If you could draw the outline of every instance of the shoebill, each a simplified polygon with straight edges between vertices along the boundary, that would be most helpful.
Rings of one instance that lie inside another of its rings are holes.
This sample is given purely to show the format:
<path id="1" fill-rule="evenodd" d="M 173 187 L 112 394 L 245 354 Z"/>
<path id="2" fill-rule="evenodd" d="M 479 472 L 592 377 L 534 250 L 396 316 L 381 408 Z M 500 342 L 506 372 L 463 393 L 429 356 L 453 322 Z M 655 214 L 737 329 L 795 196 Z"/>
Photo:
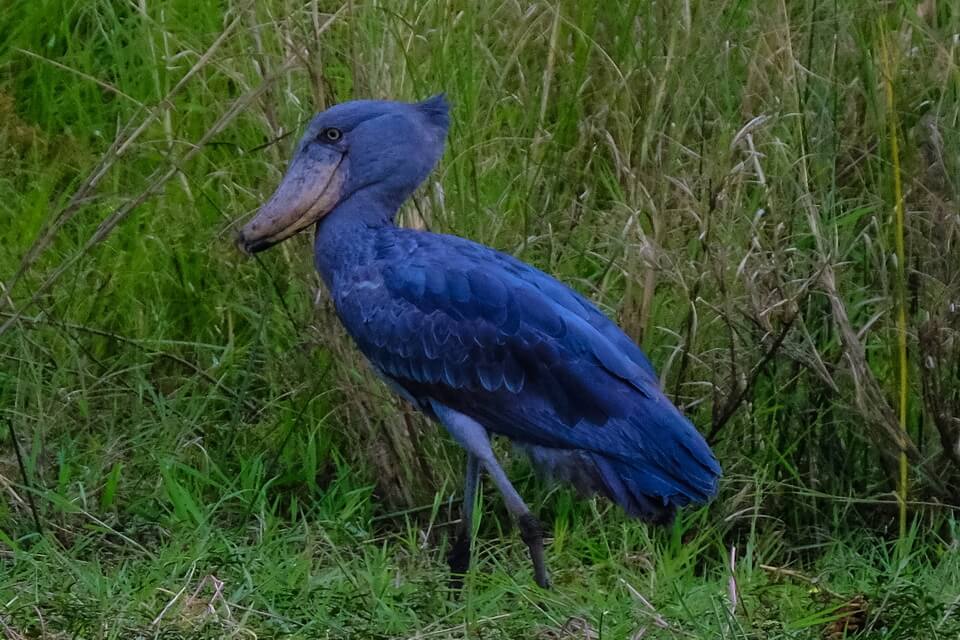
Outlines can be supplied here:
<path id="1" fill-rule="evenodd" d="M 312 226 L 315 230 L 314 259 L 343 325 L 373 369 L 390 388 L 423 413 L 441 424 L 467 453 L 462 528 L 448 559 L 454 573 L 468 570 L 473 505 L 482 471 L 492 480 L 514 518 L 532 559 L 534 581 L 544 588 L 549 585 L 541 524 L 515 489 L 491 447 L 491 435 L 504 436 L 528 454 L 533 466 L 589 495 L 598 494 L 618 504 L 628 515 L 653 523 L 669 522 L 678 508 L 706 502 L 716 494 L 721 468 L 702 436 L 662 392 L 653 366 L 638 346 L 586 298 L 549 275 L 509 255 L 464 238 L 395 226 L 395 213 L 431 171 L 442 154 L 449 121 L 447 102 L 442 95 L 417 103 L 360 100 L 339 104 L 313 117 L 275 193 L 240 231 L 238 245 L 248 253 L 260 252 Z"/>

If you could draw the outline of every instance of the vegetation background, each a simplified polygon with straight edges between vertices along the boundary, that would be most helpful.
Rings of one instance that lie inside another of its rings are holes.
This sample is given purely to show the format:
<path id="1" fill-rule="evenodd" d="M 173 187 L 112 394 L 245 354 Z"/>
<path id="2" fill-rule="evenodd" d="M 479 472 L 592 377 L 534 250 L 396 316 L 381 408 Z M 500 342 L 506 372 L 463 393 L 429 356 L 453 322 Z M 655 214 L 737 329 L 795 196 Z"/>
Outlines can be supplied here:
<path id="1" fill-rule="evenodd" d="M 347 638 L 956 638 L 960 630 L 956 505 L 960 504 L 960 9 L 955 2 L 784 0 L 655 1 L 283 0 L 6 0 L 0 13 L 0 564 L 0 627 L 7 638 L 262 637 Z M 422 99 L 442 90 L 454 105 L 449 147 L 441 165 L 401 215 L 404 223 L 463 235 L 508 251 L 567 281 L 603 306 L 650 353 L 670 394 L 710 438 L 726 470 L 721 495 L 710 508 L 685 513 L 670 530 L 649 530 L 602 502 L 581 502 L 533 477 L 523 460 L 510 459 L 511 471 L 548 525 L 555 590 L 542 593 L 532 584 L 523 548 L 493 493 L 487 493 L 475 568 L 459 598 L 447 592 L 445 549 L 458 515 L 462 456 L 443 435 L 388 395 L 343 336 L 312 267 L 309 233 L 251 261 L 232 247 L 236 226 L 273 190 L 305 120 L 328 104 L 356 97 Z"/>

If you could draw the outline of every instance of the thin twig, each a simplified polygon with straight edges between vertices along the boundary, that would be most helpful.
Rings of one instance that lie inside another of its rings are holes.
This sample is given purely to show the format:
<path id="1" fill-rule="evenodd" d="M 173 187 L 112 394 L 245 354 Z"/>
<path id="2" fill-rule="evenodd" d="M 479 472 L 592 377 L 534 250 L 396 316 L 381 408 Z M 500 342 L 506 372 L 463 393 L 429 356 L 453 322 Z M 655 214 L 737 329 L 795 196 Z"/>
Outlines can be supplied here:
<path id="1" fill-rule="evenodd" d="M 37 302 L 67 270 L 94 247 L 106 239 L 117 225 L 126 218 L 140 205 L 161 192 L 164 185 L 201 151 L 212 138 L 217 135 L 231 122 L 274 81 L 290 69 L 295 58 L 291 55 L 278 70 L 259 85 L 238 98 L 234 102 L 194 145 L 177 161 L 172 161 L 165 170 L 158 169 L 148 178 L 149 183 L 147 187 L 101 222 L 96 231 L 89 237 L 80 250 L 69 257 L 56 268 L 21 306 L 0 327 L 0 335 L 6 332 L 21 316 L 23 312 Z"/>
<path id="2" fill-rule="evenodd" d="M 145 345 L 141 341 L 108 331 L 83 325 L 58 321 L 48 317 L 42 317 L 20 316 L 20 321 L 33 325 L 49 325 L 63 329 L 86 333 L 107 338 L 133 347 L 143 352 L 165 358 L 186 367 L 216 388 L 222 390 L 235 399 L 240 400 L 249 411 L 258 411 L 259 407 L 249 400 L 243 398 L 235 391 L 191 361 L 171 353 L 151 348 Z M 0 317 L 12 318 L 14 314 L 10 312 L 0 311 Z"/>
<path id="3" fill-rule="evenodd" d="M 36 53 L 32 51 L 17 47 L 14 50 L 22 54 L 42 61 L 55 67 L 73 74 L 90 81 L 96 84 L 106 90 L 131 102 L 141 108 L 145 108 L 144 103 L 124 92 L 118 88 L 89 74 L 85 73 L 42 55 Z"/>
<path id="4" fill-rule="evenodd" d="M 149 126 L 164 111 L 172 108 L 172 100 L 182 89 L 210 60 L 215 52 L 227 40 L 240 21 L 239 15 L 224 30 L 197 61 L 155 107 L 150 110 L 145 118 L 134 129 L 134 122 L 143 109 L 138 110 L 118 133 L 110 147 L 63 208 L 54 216 L 53 220 L 34 242 L 21 261 L 17 271 L 6 284 L 5 290 L 9 296 L 20 279 L 49 246 L 60 229 L 79 212 L 82 206 L 88 202 L 97 186 L 113 165 L 125 151 Z M 10 321 L 0 328 L 0 335 L 5 331 Z M 0 309 L 4 301 L 0 300 Z"/>
<path id="5" fill-rule="evenodd" d="M 33 495 L 33 491 L 20 446 L 18 438 L 11 419 L 6 418 L 6 420 L 18 465 L 24 485 L 28 505 L 31 512 L 38 535 L 43 537 L 44 531 L 34 499 Z"/>
<path id="6" fill-rule="evenodd" d="M 712 427 L 707 437 L 708 442 L 713 443 L 720 432 L 729 421 L 752 391 L 760 375 L 778 352 L 800 313 L 796 310 L 784 323 L 782 328 L 757 364 L 752 370 L 746 384 L 736 389 L 733 394 L 724 404 L 721 413 L 714 419 Z"/>
<path id="7" fill-rule="evenodd" d="M 797 571 L 782 567 L 778 567 L 765 564 L 759 564 L 760 568 L 775 575 L 793 578 L 811 585 L 829 595 L 837 599 L 843 599 L 843 596 L 825 586 L 818 578 L 812 578 Z"/>

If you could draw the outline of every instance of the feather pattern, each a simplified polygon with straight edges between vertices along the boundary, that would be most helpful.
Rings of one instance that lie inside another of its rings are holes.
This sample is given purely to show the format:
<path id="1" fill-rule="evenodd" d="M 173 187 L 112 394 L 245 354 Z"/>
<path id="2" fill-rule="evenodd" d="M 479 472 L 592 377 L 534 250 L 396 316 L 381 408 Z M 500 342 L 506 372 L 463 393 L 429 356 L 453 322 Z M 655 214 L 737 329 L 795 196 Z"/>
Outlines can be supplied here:
<path id="1" fill-rule="evenodd" d="M 631 515 L 654 521 L 668 521 L 676 507 L 708 501 L 716 492 L 720 468 L 704 439 L 661 392 L 653 367 L 636 344 L 584 297 L 547 275 L 507 255 L 461 238 L 382 226 L 352 235 L 349 265 L 325 270 L 338 314 L 346 328 L 378 373 L 427 413 L 432 399 L 472 418 L 493 433 L 508 437 L 527 452 L 535 466 L 587 493 L 600 493 L 617 503 Z"/>

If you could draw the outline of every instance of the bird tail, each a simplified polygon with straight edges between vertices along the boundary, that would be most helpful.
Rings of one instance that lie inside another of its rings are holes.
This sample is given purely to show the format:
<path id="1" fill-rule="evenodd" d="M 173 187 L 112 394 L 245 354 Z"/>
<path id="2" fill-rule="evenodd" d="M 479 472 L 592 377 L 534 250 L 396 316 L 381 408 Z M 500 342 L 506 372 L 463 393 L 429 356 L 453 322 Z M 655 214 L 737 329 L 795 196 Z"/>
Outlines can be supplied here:
<path id="1" fill-rule="evenodd" d="M 572 449 L 558 449 L 529 445 L 522 446 L 535 468 L 554 479 L 572 485 L 581 495 L 601 495 L 617 504 L 630 516 L 656 524 L 668 524 L 673 520 L 677 508 L 692 504 L 705 504 L 716 494 L 721 469 L 704 439 L 688 422 L 688 428 L 675 431 L 666 451 L 659 451 L 653 456 L 648 448 L 644 455 L 629 457 L 606 455 L 602 452 Z"/>
<path id="2" fill-rule="evenodd" d="M 703 437 L 679 411 L 674 410 L 655 416 L 646 416 L 643 430 L 638 423 L 623 431 L 635 433 L 659 433 L 660 437 L 651 437 L 647 442 L 638 443 L 637 451 L 643 453 L 633 456 L 612 458 L 606 457 L 596 462 L 615 489 L 615 500 L 629 515 L 653 522 L 669 522 L 677 508 L 693 504 L 706 504 L 717 494 L 721 468 L 713 453 Z M 658 418 L 666 424 L 650 424 L 646 421 L 658 422 Z M 622 487 L 615 485 L 618 478 Z"/>
<path id="3" fill-rule="evenodd" d="M 517 446 L 526 454 L 537 471 L 554 481 L 570 485 L 582 496 L 600 495 L 619 505 L 628 515 L 658 524 L 668 524 L 673 518 L 677 504 L 660 499 L 645 492 L 642 483 L 643 478 L 635 470 L 622 462 L 612 460 L 600 454 L 582 450 L 560 449 L 524 444 Z"/>
<path id="4" fill-rule="evenodd" d="M 629 465 L 619 461 L 614 461 L 597 454 L 592 454 L 594 463 L 603 481 L 603 495 L 620 506 L 629 516 L 656 524 L 667 525 L 673 521 L 677 507 L 684 505 L 666 496 L 657 495 L 647 486 L 648 482 L 643 473 Z"/>

